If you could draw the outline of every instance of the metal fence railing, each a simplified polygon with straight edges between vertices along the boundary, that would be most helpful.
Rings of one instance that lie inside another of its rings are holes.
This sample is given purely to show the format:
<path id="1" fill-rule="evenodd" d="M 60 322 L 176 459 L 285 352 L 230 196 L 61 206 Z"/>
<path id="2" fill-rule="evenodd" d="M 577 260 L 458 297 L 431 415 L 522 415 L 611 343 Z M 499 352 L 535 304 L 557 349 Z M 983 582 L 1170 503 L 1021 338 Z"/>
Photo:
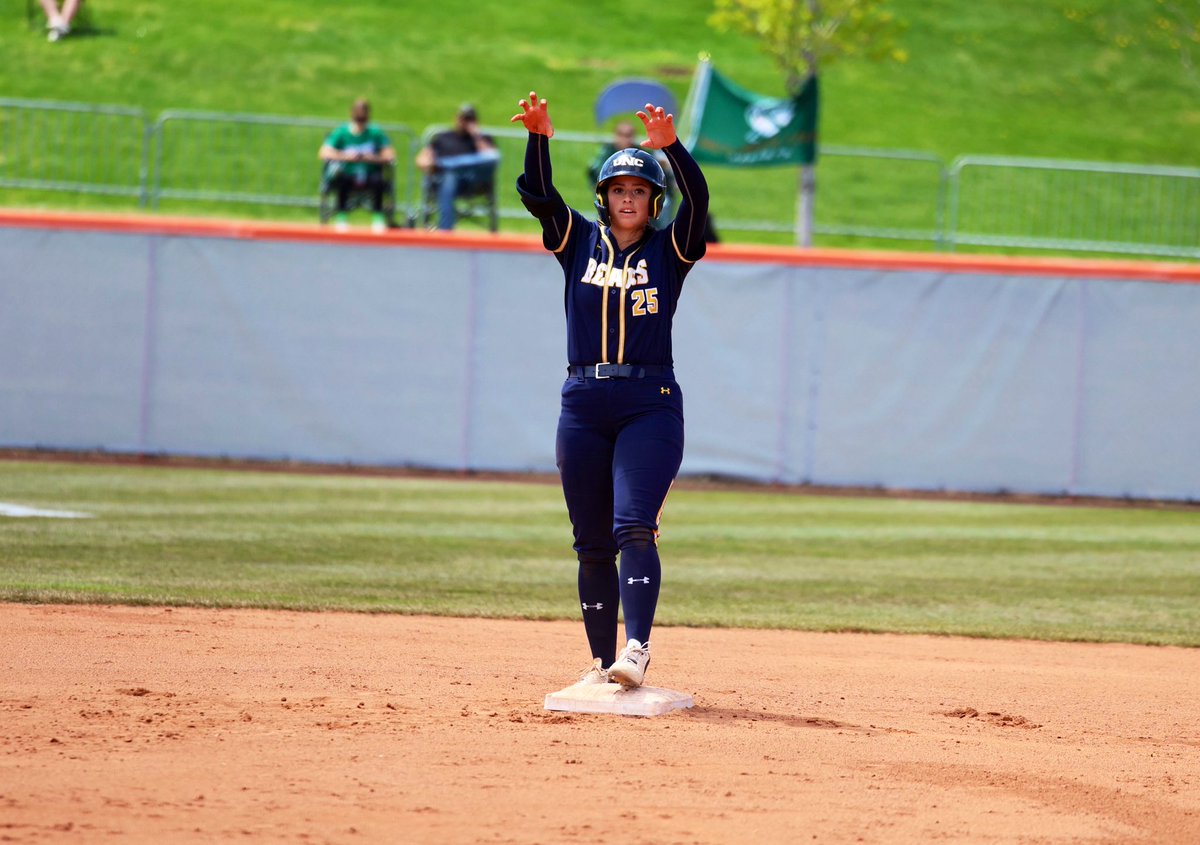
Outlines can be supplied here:
<path id="1" fill-rule="evenodd" d="M 936 155 L 920 151 L 832 146 L 821 146 L 820 151 L 820 181 L 814 228 L 816 234 L 836 235 L 878 239 L 929 242 L 940 248 L 944 241 L 948 175 L 944 162 Z M 836 201 L 821 202 L 821 195 L 836 197 Z"/>
<path id="2" fill-rule="evenodd" d="M 951 194 L 947 236 L 952 249 L 957 244 L 1089 252 L 1101 252 L 1200 258 L 1200 169 L 1190 168 L 965 155 L 954 162 L 950 171 Z"/>
<path id="3" fill-rule="evenodd" d="M 925 152 L 825 145 L 819 151 L 815 230 L 817 235 L 921 242 L 952 250 L 960 246 L 1091 252 L 1200 259 L 1200 168 L 964 155 L 948 167 L 936 156 Z M 316 151 L 338 119 L 168 110 L 152 121 L 140 109 L 115 106 L 0 98 L 0 188 L 110 195 L 136 199 L 142 206 L 212 204 L 318 208 L 321 166 Z M 790 236 L 795 227 L 797 181 L 795 168 L 735 169 L 714 167 L 708 174 L 713 191 L 712 208 L 717 232 L 759 232 Z M 555 183 L 569 204 L 584 211 L 594 200 L 588 169 L 609 137 L 602 133 L 559 131 L 555 135 Z M 396 186 L 397 218 L 410 221 L 420 203 L 421 181 L 413 160 L 417 150 L 438 127 L 428 127 L 419 137 L 408 126 L 383 124 L 397 151 Z M 485 127 L 501 151 L 498 184 L 511 186 L 523 161 L 526 133 L 521 127 Z M 497 191 L 499 218 L 529 220 L 514 190 Z M 752 216 L 726 211 L 732 197 L 751 197 Z"/>
<path id="4" fill-rule="evenodd" d="M 339 122 L 330 119 L 182 111 L 165 111 L 152 126 L 154 167 L 149 192 L 151 205 L 156 208 L 162 199 L 198 202 L 304 207 L 317 208 L 321 166 L 316 153 L 324 139 Z M 413 190 L 412 130 L 402 125 L 381 124 L 398 152 L 395 192 L 398 206 L 405 204 Z"/>
<path id="5" fill-rule="evenodd" d="M 946 170 L 940 157 L 918 151 L 822 146 L 816 231 L 820 234 L 917 241 L 938 245 L 943 241 L 946 195 Z M 716 189 L 711 207 L 718 231 L 793 233 L 796 193 L 795 168 L 744 169 L 714 168 L 707 176 Z M 556 186 L 568 204 L 586 212 L 594 202 L 593 187 L 587 170 L 610 139 L 608 133 L 555 131 L 553 156 Z M 502 155 L 497 178 L 510 185 L 522 165 L 527 134 L 522 128 L 503 126 L 482 128 L 495 142 Z M 755 197 L 756 216 L 738 219 L 722 212 L 721 197 L 739 193 Z M 500 191 L 498 199 L 500 218 L 528 219 L 528 215 L 514 191 Z M 437 124 L 422 131 L 422 143 L 446 126 Z"/>
<path id="6" fill-rule="evenodd" d="M 140 109 L 114 106 L 2 98 L 0 102 L 0 187 L 137 197 L 144 202 L 148 168 L 149 137 L 146 117 Z"/>
<path id="7" fill-rule="evenodd" d="M 822 145 L 818 153 L 814 234 L 922 242 L 937 246 L 943 241 L 947 188 L 945 163 L 934 154 L 916 151 Z M 707 173 L 720 188 L 712 202 L 719 230 L 794 234 L 798 183 L 796 167 L 742 169 L 713 168 Z M 746 219 L 732 218 L 722 213 L 720 194 L 732 192 L 755 197 L 756 217 Z"/>

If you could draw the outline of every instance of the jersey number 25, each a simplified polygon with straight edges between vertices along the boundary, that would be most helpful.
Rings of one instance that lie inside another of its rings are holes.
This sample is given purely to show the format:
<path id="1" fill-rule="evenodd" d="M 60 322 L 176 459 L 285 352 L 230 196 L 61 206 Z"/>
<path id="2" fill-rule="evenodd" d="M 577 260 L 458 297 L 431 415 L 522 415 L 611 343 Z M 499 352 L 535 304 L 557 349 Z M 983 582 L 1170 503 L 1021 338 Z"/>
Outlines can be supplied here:
<path id="1" fill-rule="evenodd" d="M 655 315 L 658 311 L 657 288 L 641 289 L 636 288 L 631 291 L 632 301 L 632 316 L 643 316 L 648 313 Z"/>

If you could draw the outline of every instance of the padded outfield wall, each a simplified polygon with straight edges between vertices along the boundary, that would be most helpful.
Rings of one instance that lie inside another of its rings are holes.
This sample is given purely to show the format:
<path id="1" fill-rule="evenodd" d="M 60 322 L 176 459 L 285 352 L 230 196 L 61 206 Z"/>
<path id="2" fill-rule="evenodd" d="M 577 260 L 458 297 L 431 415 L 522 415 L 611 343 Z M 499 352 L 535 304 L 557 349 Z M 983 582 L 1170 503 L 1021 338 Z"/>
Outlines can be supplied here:
<path id="1" fill-rule="evenodd" d="M 566 363 L 559 266 L 530 237 L 411 233 L 337 235 L 311 227 L 0 211 L 0 445 L 485 470 L 552 471 L 557 401 Z M 684 391 L 688 441 L 682 473 L 724 475 L 764 481 L 919 489 L 1200 499 L 1200 266 L 1149 263 L 967 257 L 716 247 L 689 277 L 676 318 L 676 371 Z"/>

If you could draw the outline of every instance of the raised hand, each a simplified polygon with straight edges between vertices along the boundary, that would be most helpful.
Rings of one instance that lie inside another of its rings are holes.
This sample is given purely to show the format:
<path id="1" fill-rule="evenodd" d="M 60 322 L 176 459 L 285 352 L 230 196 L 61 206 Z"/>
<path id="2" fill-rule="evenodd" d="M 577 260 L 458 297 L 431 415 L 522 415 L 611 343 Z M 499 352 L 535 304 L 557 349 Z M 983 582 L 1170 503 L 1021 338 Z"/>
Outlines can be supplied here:
<path id="1" fill-rule="evenodd" d="M 660 149 L 673 143 L 677 138 L 672 114 L 667 114 L 662 107 L 647 103 L 644 110 L 636 113 L 645 126 L 647 139 L 640 144 L 642 146 L 654 149 Z"/>
<path id="2" fill-rule="evenodd" d="M 509 122 L 522 122 L 529 133 L 545 135 L 548 139 L 553 136 L 554 132 L 547 108 L 548 103 L 547 99 L 539 99 L 535 92 L 531 91 L 528 100 L 523 99 L 518 102 L 522 112 L 513 116 Z"/>

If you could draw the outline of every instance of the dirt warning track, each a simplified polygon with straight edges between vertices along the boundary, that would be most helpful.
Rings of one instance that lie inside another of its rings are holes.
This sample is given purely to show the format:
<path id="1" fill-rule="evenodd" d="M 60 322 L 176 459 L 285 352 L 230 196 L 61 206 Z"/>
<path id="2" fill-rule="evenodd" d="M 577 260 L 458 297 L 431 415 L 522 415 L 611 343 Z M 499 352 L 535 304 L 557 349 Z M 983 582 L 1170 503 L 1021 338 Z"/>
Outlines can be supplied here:
<path id="1" fill-rule="evenodd" d="M 0 605 L 0 842 L 390 842 L 881 843 L 1200 843 L 1200 650 L 924 637 L 657 628 L 651 682 L 695 694 L 697 708 L 651 719 L 553 714 L 541 710 L 543 695 L 566 684 L 588 661 L 578 624 L 369 615 L 147 608 Z"/>

